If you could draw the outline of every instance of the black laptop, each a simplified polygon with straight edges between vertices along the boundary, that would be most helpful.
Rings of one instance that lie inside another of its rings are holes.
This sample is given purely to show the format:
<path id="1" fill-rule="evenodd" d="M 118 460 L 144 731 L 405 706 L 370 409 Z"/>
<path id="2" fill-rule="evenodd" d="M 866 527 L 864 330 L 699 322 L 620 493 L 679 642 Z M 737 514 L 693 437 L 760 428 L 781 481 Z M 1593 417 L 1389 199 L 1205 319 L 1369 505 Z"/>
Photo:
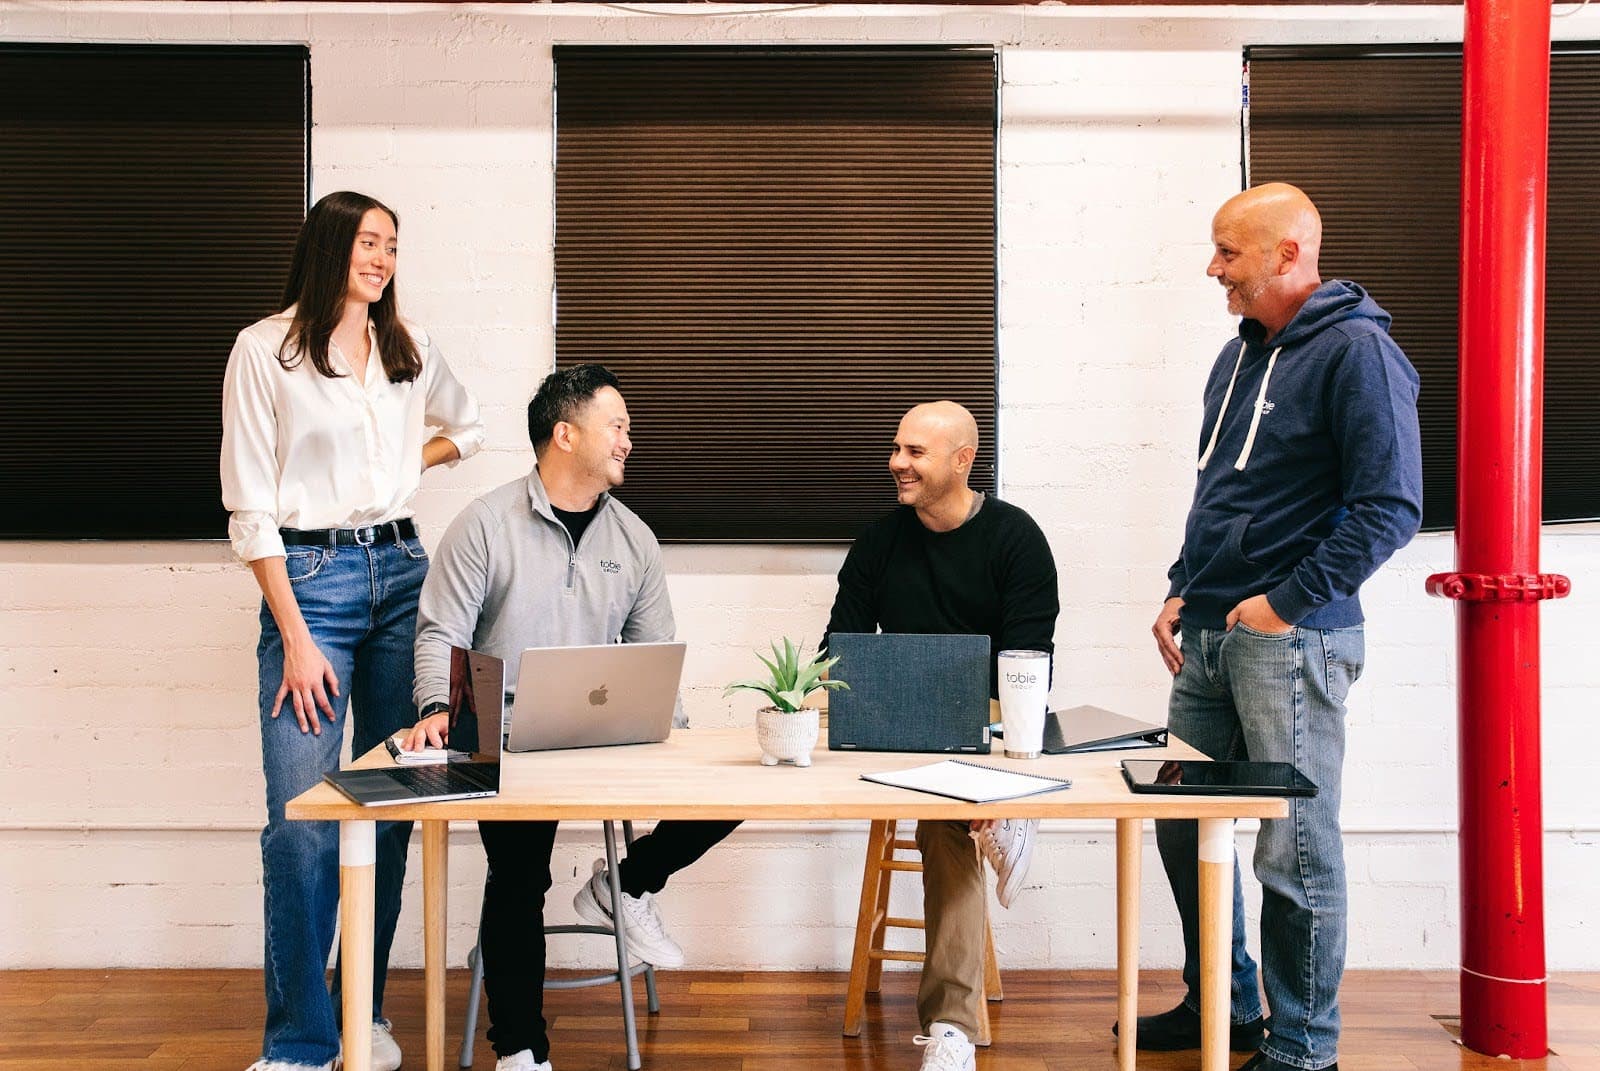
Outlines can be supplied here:
<path id="1" fill-rule="evenodd" d="M 988 754 L 990 750 L 989 714 L 991 671 L 990 641 L 988 635 L 890 634 L 833 633 L 829 638 L 828 655 L 839 659 L 829 676 L 846 682 L 850 688 L 831 691 L 828 718 L 828 743 L 830 750 L 929 752 Z"/>
<path id="2" fill-rule="evenodd" d="M 499 658 L 457 647 L 451 651 L 449 761 L 439 764 L 342 770 L 325 775 L 325 780 L 358 804 L 375 806 L 493 796 L 499 792 L 504 708 L 504 664 Z"/>

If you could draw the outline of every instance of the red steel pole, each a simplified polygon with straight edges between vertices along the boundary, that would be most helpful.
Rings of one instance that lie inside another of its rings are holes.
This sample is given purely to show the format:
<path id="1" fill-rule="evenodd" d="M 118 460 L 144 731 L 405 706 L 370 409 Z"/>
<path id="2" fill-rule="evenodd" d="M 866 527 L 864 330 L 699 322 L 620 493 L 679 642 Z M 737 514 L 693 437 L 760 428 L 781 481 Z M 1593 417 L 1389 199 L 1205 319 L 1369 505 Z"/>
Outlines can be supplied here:
<path id="1" fill-rule="evenodd" d="M 1540 749 L 1539 600 L 1566 594 L 1566 578 L 1539 575 L 1546 196 L 1551 8 L 1547 0 L 1465 0 L 1458 456 L 1457 572 L 1429 578 L 1430 592 L 1458 600 L 1461 953 L 1460 995 L 1463 1039 L 1470 1049 L 1496 1056 L 1539 1058 L 1547 1054 Z"/>

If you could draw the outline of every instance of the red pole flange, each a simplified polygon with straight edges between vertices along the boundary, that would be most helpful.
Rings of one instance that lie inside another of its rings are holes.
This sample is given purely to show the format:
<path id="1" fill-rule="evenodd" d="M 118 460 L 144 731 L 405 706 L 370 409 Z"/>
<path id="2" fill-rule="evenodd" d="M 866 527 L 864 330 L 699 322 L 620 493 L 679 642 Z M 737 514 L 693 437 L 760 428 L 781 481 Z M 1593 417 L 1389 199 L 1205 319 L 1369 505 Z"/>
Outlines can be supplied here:
<path id="1" fill-rule="evenodd" d="M 1540 574 L 1542 383 L 1550 32 L 1548 0 L 1466 0 L 1464 48 L 1457 572 L 1430 577 L 1429 592 L 1456 600 L 1459 661 L 1461 961 L 1460 990 L 1463 1041 L 1476 1052 L 1534 1059 L 1547 1055 L 1540 752 L 1539 603 L 1571 589 L 1566 578 Z"/>
<path id="2" fill-rule="evenodd" d="M 1429 595 L 1442 598 L 1477 602 L 1494 601 L 1534 601 L 1567 597 L 1570 592 L 1571 584 L 1569 578 L 1556 574 L 1507 574 L 1496 576 L 1453 572 L 1432 574 L 1426 580 L 1426 589 Z"/>

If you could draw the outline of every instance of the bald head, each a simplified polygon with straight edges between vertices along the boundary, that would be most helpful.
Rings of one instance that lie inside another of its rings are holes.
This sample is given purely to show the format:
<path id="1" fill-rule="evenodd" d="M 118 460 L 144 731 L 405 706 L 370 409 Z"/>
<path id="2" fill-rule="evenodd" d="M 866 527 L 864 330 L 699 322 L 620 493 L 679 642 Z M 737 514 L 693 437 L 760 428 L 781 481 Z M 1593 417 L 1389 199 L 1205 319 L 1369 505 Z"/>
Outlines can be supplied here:
<path id="1" fill-rule="evenodd" d="M 1216 221 L 1228 220 L 1235 223 L 1259 244 L 1271 248 L 1284 241 L 1294 242 L 1298 247 L 1300 261 L 1309 263 L 1314 272 L 1320 250 L 1322 227 L 1319 213 L 1310 198 L 1300 189 L 1287 183 L 1267 183 L 1241 192 L 1225 202 L 1216 215 Z"/>
<path id="2" fill-rule="evenodd" d="M 1268 183 L 1244 191 L 1225 202 L 1213 218 L 1212 235 L 1215 252 L 1206 273 L 1218 279 L 1227 293 L 1229 312 L 1261 322 L 1271 335 L 1284 328 L 1321 281 L 1318 263 L 1322 233 L 1320 214 L 1305 192 L 1286 183 Z"/>
<path id="3" fill-rule="evenodd" d="M 889 463 L 891 474 L 895 478 L 899 503 L 913 507 L 924 525 L 935 531 L 947 531 L 965 522 L 973 496 L 966 486 L 978 445 L 978 426 L 970 411 L 950 400 L 917 405 L 906 413 L 900 422 Z"/>
<path id="4" fill-rule="evenodd" d="M 925 443 L 936 443 L 953 453 L 967 446 L 975 452 L 978 446 L 979 430 L 976 420 L 966 408 L 952 401 L 943 400 L 915 406 L 904 415 L 900 425 L 903 432 L 914 431 L 916 438 Z"/>

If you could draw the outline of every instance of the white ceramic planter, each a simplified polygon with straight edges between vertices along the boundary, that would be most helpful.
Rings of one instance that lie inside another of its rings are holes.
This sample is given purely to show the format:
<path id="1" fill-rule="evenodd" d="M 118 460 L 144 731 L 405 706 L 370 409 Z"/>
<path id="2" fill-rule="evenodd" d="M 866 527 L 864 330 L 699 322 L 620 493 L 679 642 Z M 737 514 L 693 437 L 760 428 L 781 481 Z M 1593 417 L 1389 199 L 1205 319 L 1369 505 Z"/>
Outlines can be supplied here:
<path id="1" fill-rule="evenodd" d="M 761 763 L 765 766 L 774 766 L 781 762 L 790 762 L 799 767 L 811 766 L 811 753 L 819 737 L 819 711 L 813 708 L 804 708 L 795 712 L 783 712 L 774 707 L 764 707 L 756 712 L 758 743 L 762 751 Z"/>

